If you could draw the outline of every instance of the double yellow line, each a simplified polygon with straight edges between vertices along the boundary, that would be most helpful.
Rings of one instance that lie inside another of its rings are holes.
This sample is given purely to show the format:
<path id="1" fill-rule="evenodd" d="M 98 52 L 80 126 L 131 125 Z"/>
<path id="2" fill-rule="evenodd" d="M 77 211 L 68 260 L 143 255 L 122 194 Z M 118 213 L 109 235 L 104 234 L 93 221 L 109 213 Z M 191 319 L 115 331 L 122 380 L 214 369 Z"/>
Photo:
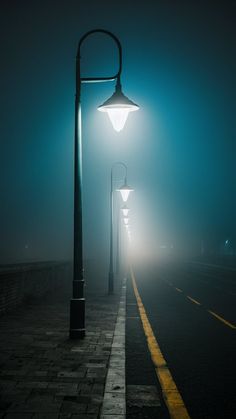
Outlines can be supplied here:
<path id="1" fill-rule="evenodd" d="M 156 373 L 160 383 L 162 389 L 163 397 L 167 406 L 171 419 L 190 419 L 190 417 L 185 406 L 182 398 L 179 392 L 160 349 L 153 332 L 144 307 L 138 291 L 134 274 L 132 267 L 131 268 L 131 275 L 133 287 L 139 310 L 141 319 L 146 337 L 152 360 L 154 364 Z"/>

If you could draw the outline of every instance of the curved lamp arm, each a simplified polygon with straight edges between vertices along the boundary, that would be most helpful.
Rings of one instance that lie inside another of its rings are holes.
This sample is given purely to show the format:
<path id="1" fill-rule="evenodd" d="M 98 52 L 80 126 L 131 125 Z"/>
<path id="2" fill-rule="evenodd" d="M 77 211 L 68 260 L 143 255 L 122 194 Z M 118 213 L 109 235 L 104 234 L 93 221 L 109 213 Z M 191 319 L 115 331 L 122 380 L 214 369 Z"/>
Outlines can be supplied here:
<path id="1" fill-rule="evenodd" d="M 80 40 L 78 46 L 76 60 L 76 74 L 77 82 L 92 83 L 100 82 L 113 81 L 116 79 L 120 82 L 120 77 L 122 69 L 122 49 L 121 44 L 117 37 L 111 32 L 103 29 L 97 29 L 87 32 Z M 118 48 L 119 58 L 119 66 L 118 71 L 114 76 L 106 77 L 89 78 L 80 76 L 80 71 L 81 47 L 83 43 L 90 35 L 94 34 L 96 33 L 102 33 L 107 35 L 111 37 L 115 42 Z"/>
<path id="2" fill-rule="evenodd" d="M 125 184 L 127 181 L 127 169 L 128 171 L 127 165 L 122 162 L 118 162 L 120 161 L 116 162 L 112 165 L 111 172 L 111 178 L 113 177 L 112 175 L 114 167 L 117 165 L 120 165 L 124 167 L 125 171 Z"/>

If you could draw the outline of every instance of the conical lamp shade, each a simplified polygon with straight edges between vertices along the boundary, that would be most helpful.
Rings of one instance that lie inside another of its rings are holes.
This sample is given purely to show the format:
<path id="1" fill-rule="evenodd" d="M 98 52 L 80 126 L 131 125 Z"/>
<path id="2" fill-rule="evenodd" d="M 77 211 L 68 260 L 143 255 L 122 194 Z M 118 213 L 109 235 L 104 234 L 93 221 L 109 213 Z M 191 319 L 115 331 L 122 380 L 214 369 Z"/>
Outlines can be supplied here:
<path id="1" fill-rule="evenodd" d="M 120 86 L 118 85 L 113 95 L 101 105 L 98 108 L 99 111 L 106 112 L 110 119 L 114 129 L 118 132 L 122 130 L 125 124 L 127 119 L 130 112 L 138 110 L 139 106 L 133 102 L 127 97 L 123 93 Z"/>
<path id="2" fill-rule="evenodd" d="M 121 188 L 117 189 L 121 194 L 123 202 L 126 202 L 128 199 L 130 192 L 134 191 L 133 190 L 132 188 L 127 185 L 127 183 L 125 183 Z"/>
<path id="3" fill-rule="evenodd" d="M 125 204 L 121 209 L 124 217 L 127 217 L 130 210 Z"/>

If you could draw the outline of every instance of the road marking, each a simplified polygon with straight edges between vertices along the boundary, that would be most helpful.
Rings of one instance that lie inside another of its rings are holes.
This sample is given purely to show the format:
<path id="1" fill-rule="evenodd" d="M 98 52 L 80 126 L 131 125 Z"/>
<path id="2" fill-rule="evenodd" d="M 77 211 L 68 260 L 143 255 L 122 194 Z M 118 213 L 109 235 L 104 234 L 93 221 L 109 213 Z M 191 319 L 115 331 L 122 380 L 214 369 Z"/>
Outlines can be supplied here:
<path id="1" fill-rule="evenodd" d="M 219 320 L 228 326 L 233 329 L 236 329 L 236 326 L 231 323 L 220 316 L 214 312 L 210 310 L 207 311 Z"/>
<path id="2" fill-rule="evenodd" d="M 112 347 L 109 362 L 109 366 L 107 374 L 103 401 L 100 418 L 103 419 L 108 419 L 114 416 L 121 419 L 125 419 L 126 415 L 126 394 L 125 371 L 125 328 L 126 306 L 126 279 L 124 279 L 122 287 L 121 298 L 114 333 Z"/>
<path id="3" fill-rule="evenodd" d="M 147 340 L 148 345 L 155 368 L 156 373 L 160 383 L 162 389 L 163 397 L 167 406 L 171 419 L 190 419 L 190 417 L 185 406 L 182 398 L 178 390 L 170 372 L 168 368 L 159 346 L 157 342 L 153 332 L 144 307 L 137 287 L 135 278 L 134 273 L 131 266 L 131 275 L 134 291 L 138 306 L 143 327 Z"/>
<path id="4" fill-rule="evenodd" d="M 229 327 L 233 329 L 236 329 L 236 326 L 228 321 L 226 320 L 222 317 L 214 312 L 210 310 L 207 310 L 207 312 L 208 312 L 214 316 L 216 318 L 222 322 Z M 184 294 L 182 290 L 176 287 L 173 288 L 187 297 L 186 298 L 190 299 L 189 300 L 197 305 L 202 305 L 202 304 L 193 298 L 189 296 Z"/>
<path id="5" fill-rule="evenodd" d="M 194 303 L 198 305 L 201 305 L 201 303 L 189 296 L 187 296 L 188 299 Z"/>

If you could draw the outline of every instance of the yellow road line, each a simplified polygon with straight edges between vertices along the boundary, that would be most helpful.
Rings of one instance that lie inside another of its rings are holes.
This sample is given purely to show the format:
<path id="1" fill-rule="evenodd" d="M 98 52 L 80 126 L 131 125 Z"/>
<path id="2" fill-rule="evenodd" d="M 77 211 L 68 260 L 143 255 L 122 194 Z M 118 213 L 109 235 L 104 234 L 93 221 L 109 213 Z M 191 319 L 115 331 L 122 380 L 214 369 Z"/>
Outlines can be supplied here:
<path id="1" fill-rule="evenodd" d="M 196 300 L 189 296 L 186 297 L 192 302 L 198 305 L 201 305 L 201 303 L 200 303 Z"/>
<path id="2" fill-rule="evenodd" d="M 233 329 L 236 329 L 236 326 L 223 318 L 214 312 L 210 310 L 207 310 L 209 313 L 229 327 Z M 185 296 L 192 302 L 198 305 L 202 305 L 202 304 L 193 298 L 187 295 Z M 175 291 L 176 290 L 179 292 L 183 293 L 184 292 L 180 289 L 175 287 Z"/>
<path id="3" fill-rule="evenodd" d="M 236 326 L 231 323 L 220 316 L 214 312 L 210 310 L 207 311 L 219 320 L 228 326 L 233 329 L 236 329 Z"/>
<path id="4" fill-rule="evenodd" d="M 144 307 L 138 291 L 133 270 L 131 266 L 131 274 L 133 287 L 139 310 L 141 319 L 146 337 L 148 345 L 155 368 L 156 373 L 160 383 L 162 389 L 163 397 L 167 406 L 171 419 L 190 419 L 190 417 L 185 406 L 182 398 L 178 390 L 170 372 L 168 368 L 159 346 L 157 342 L 153 332 Z"/>

